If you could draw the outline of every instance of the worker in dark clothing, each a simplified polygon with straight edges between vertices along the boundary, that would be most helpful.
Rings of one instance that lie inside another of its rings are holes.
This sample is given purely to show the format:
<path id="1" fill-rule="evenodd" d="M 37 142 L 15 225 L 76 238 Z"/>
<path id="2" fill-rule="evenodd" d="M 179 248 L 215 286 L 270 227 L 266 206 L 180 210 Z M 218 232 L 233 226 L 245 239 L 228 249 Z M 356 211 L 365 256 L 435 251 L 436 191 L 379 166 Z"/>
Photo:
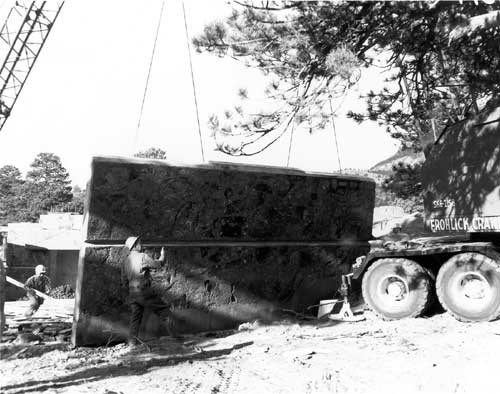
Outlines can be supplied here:
<path id="1" fill-rule="evenodd" d="M 41 265 L 37 265 L 35 268 L 35 275 L 31 276 L 25 283 L 25 287 L 29 300 L 29 304 L 28 308 L 25 313 L 25 317 L 31 317 L 39 308 L 43 304 L 44 300 L 41 296 L 37 295 L 34 290 L 47 294 L 51 291 L 51 283 L 50 279 L 46 274 L 47 270 L 45 266 Z"/>
<path id="2" fill-rule="evenodd" d="M 125 246 L 126 258 L 122 268 L 122 284 L 128 292 L 128 300 L 130 309 L 129 334 L 128 342 L 130 346 L 138 344 L 138 335 L 145 309 L 148 308 L 158 315 L 165 322 L 170 315 L 169 305 L 163 302 L 160 297 L 155 294 L 151 287 L 152 281 L 150 270 L 156 268 L 160 268 L 165 263 L 165 248 L 161 249 L 160 259 L 153 259 L 142 251 L 142 245 L 139 237 L 129 237 L 126 241 Z M 172 334 L 167 324 L 166 328 L 171 336 Z"/>

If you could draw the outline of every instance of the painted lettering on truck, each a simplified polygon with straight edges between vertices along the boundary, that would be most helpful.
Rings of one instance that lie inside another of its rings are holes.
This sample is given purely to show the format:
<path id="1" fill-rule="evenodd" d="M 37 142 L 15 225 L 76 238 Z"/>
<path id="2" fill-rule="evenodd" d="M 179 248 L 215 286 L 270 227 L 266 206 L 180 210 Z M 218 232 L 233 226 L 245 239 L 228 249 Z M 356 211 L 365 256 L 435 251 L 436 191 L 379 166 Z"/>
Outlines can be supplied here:
<path id="1" fill-rule="evenodd" d="M 427 221 L 427 227 L 433 232 L 441 232 L 445 231 L 452 232 L 475 232 L 500 231 L 500 216 L 496 216 L 492 217 L 452 217 L 431 219 Z"/>

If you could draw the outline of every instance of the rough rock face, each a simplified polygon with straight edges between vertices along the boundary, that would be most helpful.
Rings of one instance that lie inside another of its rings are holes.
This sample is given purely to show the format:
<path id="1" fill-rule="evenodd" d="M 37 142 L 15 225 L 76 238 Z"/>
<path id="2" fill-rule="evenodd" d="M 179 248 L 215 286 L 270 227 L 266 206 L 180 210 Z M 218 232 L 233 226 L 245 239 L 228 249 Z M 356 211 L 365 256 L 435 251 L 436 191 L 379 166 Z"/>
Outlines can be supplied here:
<path id="1" fill-rule="evenodd" d="M 373 188 L 372 183 L 353 178 L 321 175 L 309 176 L 297 171 L 275 170 L 266 172 L 265 167 L 242 170 L 242 167 L 220 166 L 177 167 L 158 164 L 146 164 L 118 161 L 96 160 L 92 177 L 89 202 L 88 241 L 122 240 L 133 234 L 141 234 L 146 239 L 154 239 L 187 241 L 200 240 L 307 240 L 366 239 L 370 237 L 371 211 L 373 203 L 370 198 Z"/>
<path id="2" fill-rule="evenodd" d="M 112 335 L 119 339 L 126 333 L 128 309 L 125 296 L 120 285 L 120 275 L 123 258 L 123 240 L 129 236 L 141 234 L 148 253 L 154 256 L 163 244 L 168 248 L 166 265 L 153 273 L 154 289 L 163 300 L 171 305 L 172 317 L 168 324 L 178 332 L 223 329 L 257 318 L 268 320 L 275 318 L 284 308 L 302 312 L 313 312 L 308 307 L 334 294 L 340 282 L 340 274 L 348 272 L 356 257 L 366 252 L 367 242 L 371 235 L 374 183 L 365 178 L 318 175 L 311 176 L 295 171 L 260 168 L 203 166 L 193 167 L 177 167 L 153 161 L 95 158 L 93 164 L 92 179 L 88 187 L 87 226 L 87 243 L 81 253 L 73 340 L 76 345 L 107 342 Z M 161 327 L 155 315 L 150 315 L 143 324 L 141 336 L 146 337 L 162 334 Z"/>

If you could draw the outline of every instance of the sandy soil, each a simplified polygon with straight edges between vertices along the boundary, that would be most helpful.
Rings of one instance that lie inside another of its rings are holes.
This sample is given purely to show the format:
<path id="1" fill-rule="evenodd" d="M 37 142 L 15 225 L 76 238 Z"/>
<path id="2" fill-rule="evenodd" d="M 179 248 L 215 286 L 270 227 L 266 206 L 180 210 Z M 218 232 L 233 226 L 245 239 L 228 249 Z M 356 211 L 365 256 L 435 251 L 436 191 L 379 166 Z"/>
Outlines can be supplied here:
<path id="1" fill-rule="evenodd" d="M 237 331 L 201 334 L 177 340 L 162 338 L 132 350 L 122 344 L 107 347 L 71 349 L 68 344 L 52 342 L 41 345 L 2 345 L 2 392 L 7 394 L 22 393 L 174 393 L 312 393 L 335 392 L 362 393 L 498 393 L 500 389 L 496 380 L 497 369 L 500 364 L 500 322 L 472 324 L 461 323 L 444 313 L 432 317 L 388 322 L 382 321 L 365 311 L 366 321 L 354 323 L 340 323 L 328 321 L 288 321 L 273 325 L 247 324 Z"/>

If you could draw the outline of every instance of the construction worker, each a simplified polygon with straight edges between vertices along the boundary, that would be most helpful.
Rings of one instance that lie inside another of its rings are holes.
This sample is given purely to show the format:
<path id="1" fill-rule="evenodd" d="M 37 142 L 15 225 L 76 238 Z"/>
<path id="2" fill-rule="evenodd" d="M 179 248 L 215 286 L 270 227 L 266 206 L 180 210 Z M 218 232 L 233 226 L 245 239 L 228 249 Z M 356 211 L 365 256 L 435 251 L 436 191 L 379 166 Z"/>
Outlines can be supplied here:
<path id="1" fill-rule="evenodd" d="M 46 275 L 47 271 L 46 267 L 43 265 L 37 265 L 35 268 L 35 275 L 31 276 L 25 283 L 24 287 L 27 291 L 27 295 L 30 303 L 25 313 L 25 317 L 31 317 L 39 308 L 43 304 L 44 300 L 43 298 L 36 294 L 34 290 L 47 294 L 51 291 L 51 283 L 50 278 Z"/>
<path id="2" fill-rule="evenodd" d="M 138 335 L 145 309 L 148 308 L 158 315 L 165 322 L 170 315 L 169 306 L 163 302 L 159 296 L 154 293 L 151 287 L 152 281 L 150 270 L 156 268 L 160 268 L 165 263 L 165 249 L 162 247 L 159 259 L 154 259 L 143 252 L 141 242 L 139 237 L 129 237 L 126 241 L 124 246 L 126 257 L 122 269 L 122 285 L 124 290 L 128 290 L 128 299 L 130 310 L 129 333 L 128 342 L 130 346 L 134 346 L 138 344 Z M 170 335 L 172 335 L 168 325 L 166 327 Z"/>

